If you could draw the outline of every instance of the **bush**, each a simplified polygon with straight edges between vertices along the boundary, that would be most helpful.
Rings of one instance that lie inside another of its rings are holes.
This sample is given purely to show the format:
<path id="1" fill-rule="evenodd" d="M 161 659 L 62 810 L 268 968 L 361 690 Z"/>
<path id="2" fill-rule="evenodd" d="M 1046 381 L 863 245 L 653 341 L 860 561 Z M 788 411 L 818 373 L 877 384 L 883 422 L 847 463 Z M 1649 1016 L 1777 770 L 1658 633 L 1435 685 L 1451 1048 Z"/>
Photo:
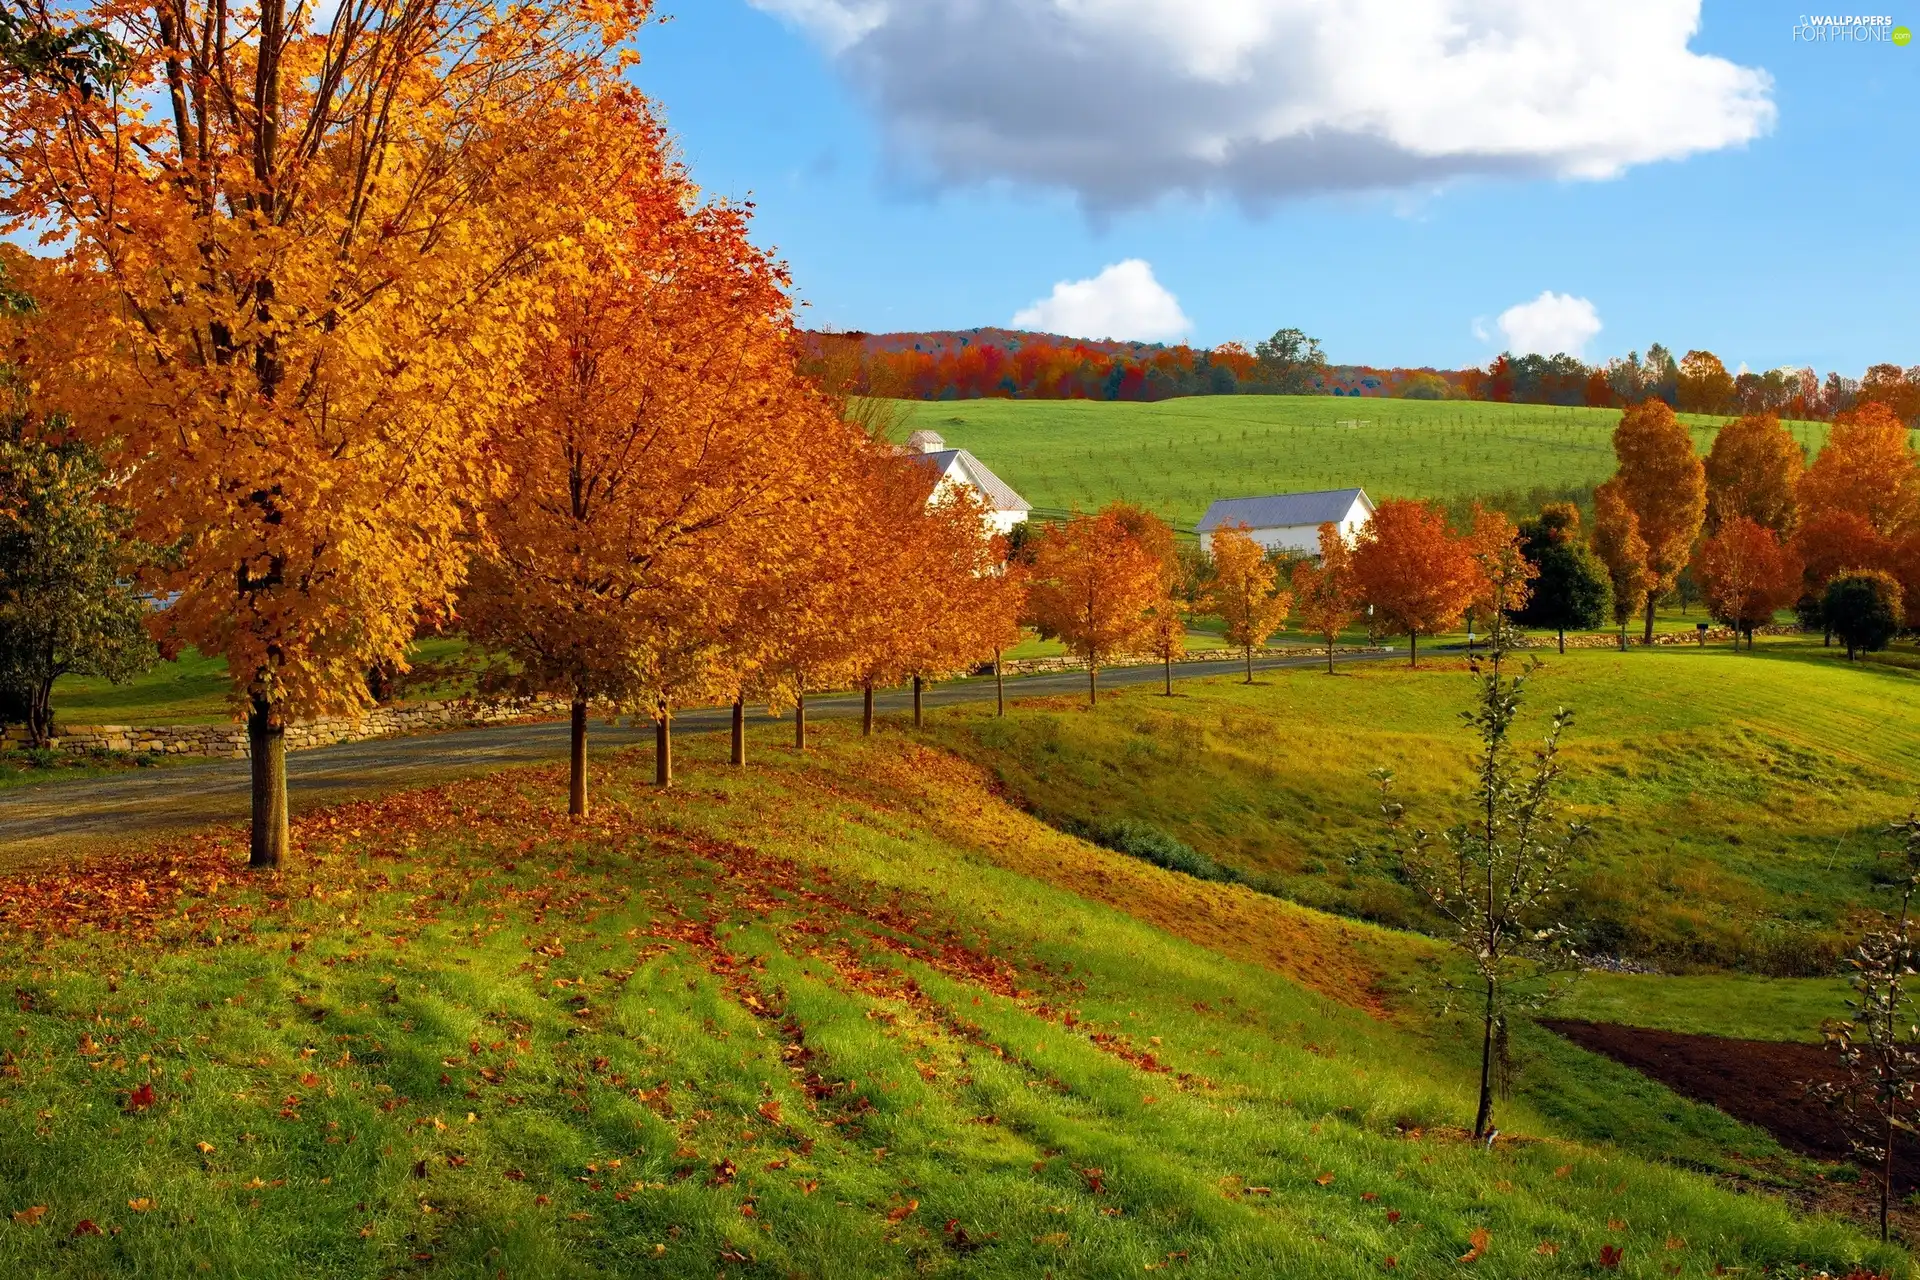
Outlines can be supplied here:
<path id="1" fill-rule="evenodd" d="M 1224 883 L 1246 883 L 1246 878 L 1239 871 L 1222 865 L 1165 832 L 1149 824 L 1132 820 L 1122 820 L 1114 823 L 1068 824 L 1071 833 L 1107 848 L 1135 857 L 1165 869 L 1203 880 Z"/>
<path id="2" fill-rule="evenodd" d="M 1883 649 L 1900 631 L 1904 617 L 1902 595 L 1899 583 L 1883 570 L 1856 570 L 1839 574 L 1830 581 L 1823 600 L 1823 613 L 1826 623 L 1847 647 L 1850 661 L 1860 652 L 1873 652 Z"/>

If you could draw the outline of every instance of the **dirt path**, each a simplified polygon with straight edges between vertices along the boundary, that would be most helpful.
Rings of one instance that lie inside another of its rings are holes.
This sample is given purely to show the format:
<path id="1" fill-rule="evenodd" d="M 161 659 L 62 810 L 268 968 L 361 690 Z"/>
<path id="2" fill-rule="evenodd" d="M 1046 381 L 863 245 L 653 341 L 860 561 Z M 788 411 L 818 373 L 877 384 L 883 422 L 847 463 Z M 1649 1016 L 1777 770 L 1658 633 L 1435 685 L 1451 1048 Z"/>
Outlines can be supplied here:
<path id="1" fill-rule="evenodd" d="M 180 765 L 126 775 L 32 784 L 0 793 L 0 855 L 10 861 L 57 853 L 89 842 L 245 818 L 248 789 L 247 763 L 241 759 Z M 517 766 L 563 760 L 567 750 L 565 723 L 551 722 L 447 731 L 443 733 L 340 744 L 288 756 L 288 795 L 295 813 L 330 802 Z M 1086 674 L 1072 672 L 1009 678 L 1010 698 L 1085 694 Z M 649 721 L 612 727 L 596 721 L 589 732 L 593 749 L 604 752 L 653 742 L 653 726 Z M 928 707 L 992 700 L 995 688 L 989 679 L 937 685 L 925 694 Z M 861 698 L 843 694 L 809 698 L 809 717 L 845 718 L 861 714 Z M 727 709 L 699 709 L 676 715 L 676 732 L 714 732 L 730 724 Z M 1159 666 L 1118 668 L 1101 674 L 1102 688 L 1158 683 L 1163 677 Z M 1236 661 L 1188 663 L 1174 669 L 1178 680 L 1237 674 L 1244 668 Z M 876 696 L 877 709 L 890 713 L 911 710 L 911 694 L 894 689 Z M 1317 666 L 1324 658 L 1272 658 L 1255 661 L 1256 670 Z M 1392 659 L 1388 654 L 1344 655 L 1342 662 Z"/>

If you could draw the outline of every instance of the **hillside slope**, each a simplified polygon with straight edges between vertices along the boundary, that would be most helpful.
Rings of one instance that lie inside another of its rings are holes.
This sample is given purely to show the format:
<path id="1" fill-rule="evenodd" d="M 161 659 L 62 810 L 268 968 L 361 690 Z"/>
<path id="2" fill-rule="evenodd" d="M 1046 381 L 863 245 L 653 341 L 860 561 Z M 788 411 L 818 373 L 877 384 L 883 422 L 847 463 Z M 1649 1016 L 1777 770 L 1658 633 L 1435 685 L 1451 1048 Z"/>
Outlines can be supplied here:
<path id="1" fill-rule="evenodd" d="M 1425 944 L 1234 888 L 1200 883 L 1070 839 L 1006 803 L 975 766 L 895 732 L 867 742 L 834 724 L 807 759 L 771 750 L 745 775 L 719 764 L 720 742 L 690 740 L 682 788 L 664 796 L 645 787 L 645 755 L 597 770 L 598 816 L 568 824 L 556 770 L 528 770 L 324 812 L 299 824 L 299 867 L 274 880 L 238 875 L 239 836 L 223 832 L 53 876 L 0 882 L 1 950 L 17 999 L 0 1087 L 0 1263 L 16 1274 L 1006 1276 L 1437 1274 L 1470 1254 L 1484 1276 L 1717 1274 L 1715 1268 L 1907 1266 L 1848 1228 L 1582 1136 L 1607 1131 L 1630 1148 L 1761 1178 L 1792 1161 L 1762 1136 L 1566 1047 L 1542 1049 L 1544 1074 L 1490 1153 L 1461 1139 L 1471 1071 L 1453 1037 L 1383 1003 L 1389 971 L 1417 962 Z"/>

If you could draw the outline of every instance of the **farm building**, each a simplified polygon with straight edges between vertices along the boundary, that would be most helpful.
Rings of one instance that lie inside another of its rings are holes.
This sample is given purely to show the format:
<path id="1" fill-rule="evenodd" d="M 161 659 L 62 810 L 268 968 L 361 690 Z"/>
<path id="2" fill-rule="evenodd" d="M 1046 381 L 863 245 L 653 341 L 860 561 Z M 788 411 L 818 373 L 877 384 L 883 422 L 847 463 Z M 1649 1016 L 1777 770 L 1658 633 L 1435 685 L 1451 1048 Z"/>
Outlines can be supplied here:
<path id="1" fill-rule="evenodd" d="M 913 433 L 907 441 L 906 450 L 934 468 L 940 477 L 935 489 L 936 496 L 949 486 L 959 485 L 973 488 L 986 503 L 989 512 L 988 519 L 994 533 L 1009 534 L 1015 526 L 1027 522 L 1032 506 L 976 458 L 964 449 L 947 449 L 942 437 L 931 431 L 921 430 Z"/>
<path id="2" fill-rule="evenodd" d="M 1264 548 L 1310 553 L 1318 551 L 1318 530 L 1321 524 L 1334 523 L 1349 539 L 1369 522 L 1375 507 L 1362 488 L 1346 489 L 1215 500 L 1196 526 L 1203 551 L 1210 551 L 1213 532 L 1245 526 L 1251 537 Z"/>

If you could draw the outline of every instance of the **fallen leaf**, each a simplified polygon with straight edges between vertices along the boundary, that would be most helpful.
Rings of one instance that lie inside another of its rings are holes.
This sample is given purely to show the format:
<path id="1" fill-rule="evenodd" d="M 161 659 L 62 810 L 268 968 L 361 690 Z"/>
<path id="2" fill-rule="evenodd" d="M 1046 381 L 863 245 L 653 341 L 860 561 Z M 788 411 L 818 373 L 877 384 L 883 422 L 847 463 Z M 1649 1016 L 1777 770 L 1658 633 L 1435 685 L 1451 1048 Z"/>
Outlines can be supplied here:
<path id="1" fill-rule="evenodd" d="M 89 1219 L 81 1219 L 72 1230 L 71 1235 L 75 1237 L 90 1236 L 96 1236 L 104 1234 L 101 1228 Z"/>
<path id="2" fill-rule="evenodd" d="M 129 1093 L 125 1108 L 129 1112 L 143 1111 L 153 1106 L 156 1100 L 154 1091 L 150 1082 L 143 1082 Z"/>
<path id="3" fill-rule="evenodd" d="M 1555 1177 L 1563 1179 L 1569 1176 L 1572 1172 L 1573 1166 L 1569 1164 L 1560 1166 L 1554 1170 Z"/>
<path id="4" fill-rule="evenodd" d="M 196 1149 L 200 1151 L 203 1155 L 212 1154 L 216 1149 L 213 1144 L 203 1141 L 196 1144 Z"/>
<path id="5" fill-rule="evenodd" d="M 757 1112 L 770 1123 L 777 1125 L 783 1123 L 781 1115 L 781 1107 L 778 1100 L 767 1100 L 758 1105 Z"/>
<path id="6" fill-rule="evenodd" d="M 1470 1249 L 1457 1260 L 1463 1263 L 1471 1263 L 1477 1261 L 1483 1254 L 1490 1241 L 1490 1233 L 1485 1227 L 1474 1229 L 1469 1237 Z"/>
<path id="7" fill-rule="evenodd" d="M 23 1210 L 14 1212 L 11 1216 L 14 1221 L 27 1226 L 34 1226 L 43 1218 L 47 1211 L 47 1205 L 36 1205 Z"/>
<path id="8" fill-rule="evenodd" d="M 1397 1210 L 1389 1210 L 1387 1214 L 1387 1220 L 1390 1225 L 1396 1224 L 1400 1221 L 1402 1216 L 1401 1211 Z"/>
<path id="9" fill-rule="evenodd" d="M 1324 1187 L 1332 1184 L 1335 1180 L 1335 1175 L 1331 1172 L 1323 1172 L 1317 1176 L 1314 1180 L 1317 1184 Z"/>
<path id="10" fill-rule="evenodd" d="M 886 1216 L 888 1221 L 898 1222 L 909 1216 L 917 1210 L 919 1202 L 915 1199 L 888 1211 Z"/>
<path id="11" fill-rule="evenodd" d="M 1604 1268 L 1611 1270 L 1618 1269 L 1624 1253 L 1620 1247 L 1612 1245 L 1603 1245 L 1600 1252 L 1599 1265 Z"/>
<path id="12" fill-rule="evenodd" d="M 1555 1256 L 1560 1250 L 1560 1246 L 1556 1243 L 1549 1240 L 1542 1240 L 1534 1252 L 1542 1256 Z"/>
<path id="13" fill-rule="evenodd" d="M 1609 1230 L 1616 1232 L 1624 1231 L 1627 1226 L 1625 1220 L 1615 1219 L 1609 1219 L 1607 1223 Z"/>
<path id="14" fill-rule="evenodd" d="M 1665 1242 L 1665 1249 L 1669 1251 L 1677 1251 L 1682 1250 L 1686 1247 L 1686 1243 L 1683 1238 L 1675 1236 L 1676 1237 L 1669 1237 Z"/>
<path id="15" fill-rule="evenodd" d="M 128 1207 L 133 1211 L 142 1213 L 150 1211 L 153 1206 L 150 1198 L 142 1197 L 128 1200 Z"/>

